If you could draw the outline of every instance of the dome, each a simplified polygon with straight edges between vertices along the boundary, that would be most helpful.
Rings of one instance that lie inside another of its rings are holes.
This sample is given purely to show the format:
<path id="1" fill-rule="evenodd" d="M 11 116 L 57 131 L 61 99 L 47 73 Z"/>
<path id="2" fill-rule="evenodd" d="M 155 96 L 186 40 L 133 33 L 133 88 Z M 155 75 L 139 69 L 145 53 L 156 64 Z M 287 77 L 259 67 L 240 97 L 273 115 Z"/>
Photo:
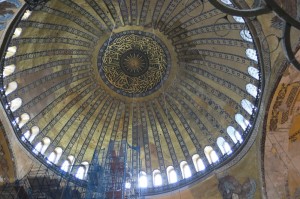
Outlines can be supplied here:
<path id="1" fill-rule="evenodd" d="M 131 147 L 138 149 L 139 156 L 132 157 L 138 167 L 134 168 L 134 173 L 142 173 L 147 179 L 147 188 L 150 194 L 184 186 L 194 181 L 202 179 L 214 170 L 232 162 L 250 140 L 259 107 L 262 89 L 262 66 L 258 50 L 255 45 L 256 39 L 251 36 L 255 28 L 251 21 L 245 22 L 243 18 L 224 14 L 206 1 L 107 1 L 81 1 L 62 0 L 48 2 L 42 9 L 33 11 L 23 10 L 18 23 L 14 29 L 17 34 L 11 36 L 4 61 L 2 78 L 7 106 L 18 136 L 27 149 L 44 164 L 57 171 L 75 173 L 76 171 L 66 169 L 66 161 L 74 165 L 90 165 L 96 152 L 101 151 L 105 154 L 111 141 L 125 141 Z M 176 178 L 169 177 L 175 173 Z M 223 3 L 231 4 L 229 0 Z M 154 177 L 159 180 L 150 180 Z"/>

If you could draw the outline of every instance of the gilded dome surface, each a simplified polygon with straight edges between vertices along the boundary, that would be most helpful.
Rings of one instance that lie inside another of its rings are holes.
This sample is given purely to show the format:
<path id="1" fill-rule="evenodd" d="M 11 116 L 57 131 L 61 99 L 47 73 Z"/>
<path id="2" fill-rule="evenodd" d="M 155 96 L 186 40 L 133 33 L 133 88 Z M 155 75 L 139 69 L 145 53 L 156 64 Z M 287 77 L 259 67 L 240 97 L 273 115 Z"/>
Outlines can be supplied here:
<path id="1" fill-rule="evenodd" d="M 256 46 L 256 41 L 250 34 L 256 29 L 251 23 L 247 24 L 242 18 L 226 15 L 206 1 L 194 0 L 179 1 L 143 0 L 136 1 L 54 0 L 47 3 L 41 10 L 29 11 L 24 10 L 19 22 L 14 30 L 21 30 L 21 35 L 11 37 L 3 64 L 3 83 L 11 112 L 16 119 L 19 130 L 17 134 L 27 145 L 29 150 L 43 155 L 45 164 L 61 167 L 66 160 L 75 165 L 91 163 L 95 149 L 107 150 L 110 140 L 118 141 L 125 140 L 131 146 L 139 148 L 139 168 L 137 172 L 145 172 L 148 178 L 148 188 L 155 187 L 151 179 L 155 169 L 161 172 L 163 187 L 170 184 L 168 168 L 173 168 L 182 186 L 188 183 L 189 174 L 184 174 L 183 168 L 188 164 L 193 179 L 199 179 L 234 158 L 248 141 L 256 115 L 262 90 L 262 79 L 260 58 Z M 47 160 L 54 151 L 56 155 L 55 160 Z"/>

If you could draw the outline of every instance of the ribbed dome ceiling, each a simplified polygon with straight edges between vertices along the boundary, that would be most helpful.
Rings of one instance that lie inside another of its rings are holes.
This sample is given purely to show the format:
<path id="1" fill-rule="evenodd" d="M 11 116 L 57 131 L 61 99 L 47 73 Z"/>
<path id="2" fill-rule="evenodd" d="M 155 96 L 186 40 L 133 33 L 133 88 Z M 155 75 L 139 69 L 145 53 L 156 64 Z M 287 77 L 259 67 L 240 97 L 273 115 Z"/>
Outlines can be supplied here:
<path id="1" fill-rule="evenodd" d="M 242 18 L 229 16 L 214 8 L 207 1 L 191 0 L 155 1 L 145 0 L 133 1 L 57 0 L 49 1 L 42 10 L 30 12 L 26 11 L 19 23 L 8 48 L 4 66 L 4 83 L 8 100 L 22 132 L 30 141 L 33 147 L 40 142 L 48 147 L 42 152 L 47 158 L 54 150 L 61 155 L 56 164 L 60 166 L 72 155 L 77 165 L 83 162 L 91 162 L 95 148 L 107 149 L 110 140 L 118 140 L 125 139 L 131 145 L 140 147 L 141 170 L 152 176 L 153 170 L 158 169 L 163 175 L 163 183 L 167 184 L 166 169 L 171 165 L 180 174 L 180 162 L 187 161 L 193 174 L 198 168 L 194 168 L 193 155 L 198 154 L 207 168 L 214 157 L 209 157 L 211 146 L 221 161 L 224 153 L 229 158 L 246 143 L 247 137 L 251 132 L 251 123 L 254 119 L 260 90 L 260 68 L 252 39 Z M 233 150 L 231 154 L 228 145 Z"/>

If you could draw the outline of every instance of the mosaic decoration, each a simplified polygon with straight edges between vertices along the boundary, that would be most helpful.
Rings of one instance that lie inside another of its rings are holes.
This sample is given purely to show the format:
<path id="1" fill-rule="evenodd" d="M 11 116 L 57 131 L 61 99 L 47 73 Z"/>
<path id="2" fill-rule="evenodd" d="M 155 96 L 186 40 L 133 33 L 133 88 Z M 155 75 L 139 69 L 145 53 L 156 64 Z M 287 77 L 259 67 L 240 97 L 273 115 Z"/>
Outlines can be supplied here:
<path id="1" fill-rule="evenodd" d="M 246 22 L 240 22 L 216 9 L 208 2 L 190 1 L 183 5 L 179 0 L 169 1 L 128 1 L 118 4 L 109 0 L 100 1 L 92 0 L 58 0 L 48 2 L 39 10 L 30 11 L 23 9 L 24 13 L 20 13 L 20 20 L 10 34 L 15 36 L 8 39 L 4 51 L 1 68 L 4 75 L 0 82 L 1 99 L 14 125 L 16 134 L 31 153 L 37 152 L 37 145 L 41 143 L 46 144 L 42 151 L 38 151 L 40 161 L 60 173 L 63 165 L 70 157 L 74 158 L 73 164 L 91 163 L 94 152 L 107 149 L 110 141 L 126 140 L 129 145 L 140 149 L 140 159 L 133 157 L 134 164 L 133 173 L 136 177 L 141 170 L 147 177 L 148 186 L 145 195 L 149 195 L 184 186 L 206 176 L 215 169 L 233 164 L 245 154 L 239 151 L 253 142 L 252 129 L 255 125 L 255 119 L 258 113 L 263 77 L 262 69 L 269 60 L 267 56 L 261 57 L 258 51 L 257 61 L 249 59 L 245 53 L 249 48 L 256 56 L 257 39 L 262 38 L 259 26 L 253 25 L 256 39 L 246 40 L 240 34 L 248 28 Z M 162 185 L 157 187 L 153 181 L 153 173 L 156 169 L 161 174 Z M 214 151 L 219 160 L 213 164 L 206 150 L 208 146 Z M 170 167 L 174 169 L 178 182 L 170 183 L 168 178 Z M 187 179 L 183 176 L 182 163 L 187 164 L 192 176 Z M 205 169 L 200 171 L 195 162 L 197 156 L 202 160 Z M 48 158 L 56 151 L 60 153 L 55 162 L 50 163 Z M 16 106 L 15 99 L 22 99 L 21 105 L 13 111 L 9 110 L 12 105 Z M 250 84 L 257 95 L 253 96 L 245 87 Z M 220 17 L 229 20 L 223 24 L 217 23 Z M 248 71 L 250 66 L 257 73 L 254 77 Z M 242 100 L 248 100 L 250 108 L 242 104 Z M 76 167 L 65 172 L 76 174 Z M 224 31 L 229 34 L 221 37 L 218 31 Z M 248 36 L 251 37 L 252 32 L 248 30 Z M 136 166 L 140 161 L 140 169 Z"/>
<path id="2" fill-rule="evenodd" d="M 132 31 L 128 32 L 123 32 L 115 35 L 104 44 L 100 51 L 98 61 L 98 66 L 100 74 L 105 83 L 111 88 L 122 95 L 139 97 L 148 95 L 157 90 L 167 78 L 169 73 L 170 59 L 166 48 L 156 36 L 143 32 Z"/>

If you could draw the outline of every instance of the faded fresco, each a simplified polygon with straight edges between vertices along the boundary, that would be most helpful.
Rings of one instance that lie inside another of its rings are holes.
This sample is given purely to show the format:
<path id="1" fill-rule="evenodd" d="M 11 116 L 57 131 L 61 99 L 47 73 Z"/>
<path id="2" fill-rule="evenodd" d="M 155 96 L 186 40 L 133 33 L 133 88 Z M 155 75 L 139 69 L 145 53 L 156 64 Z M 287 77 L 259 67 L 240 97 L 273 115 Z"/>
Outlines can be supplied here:
<path id="1" fill-rule="evenodd" d="M 300 197 L 300 153 L 299 155 L 300 147 L 300 135 L 299 131 L 300 127 L 300 73 L 293 66 L 289 66 L 283 74 L 283 76 L 276 90 L 269 110 L 265 148 L 265 175 L 266 187 L 268 198 L 299 199 Z M 295 57 L 299 59 L 300 54 L 299 51 Z"/>
<path id="2" fill-rule="evenodd" d="M 231 176 L 226 176 L 220 179 L 219 178 L 219 183 L 218 188 L 222 195 L 223 199 L 253 199 L 255 194 L 256 189 L 256 185 L 255 180 L 251 179 L 247 179 L 242 185 L 235 177 Z"/>

